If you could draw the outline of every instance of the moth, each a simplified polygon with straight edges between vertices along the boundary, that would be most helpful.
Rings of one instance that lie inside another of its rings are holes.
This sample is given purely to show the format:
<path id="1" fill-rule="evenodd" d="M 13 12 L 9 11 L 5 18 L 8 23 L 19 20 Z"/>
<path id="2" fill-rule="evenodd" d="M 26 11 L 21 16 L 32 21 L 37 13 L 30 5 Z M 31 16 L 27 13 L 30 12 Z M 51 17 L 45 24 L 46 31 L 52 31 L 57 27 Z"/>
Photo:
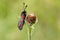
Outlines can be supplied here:
<path id="1" fill-rule="evenodd" d="M 23 5 L 24 3 L 24 8 L 23 6 L 24 9 L 21 13 L 20 20 L 18 22 L 18 27 L 21 31 L 22 30 L 25 23 L 26 13 L 27 13 L 25 9 L 27 8 L 27 4 L 26 6 L 24 2 Z"/>

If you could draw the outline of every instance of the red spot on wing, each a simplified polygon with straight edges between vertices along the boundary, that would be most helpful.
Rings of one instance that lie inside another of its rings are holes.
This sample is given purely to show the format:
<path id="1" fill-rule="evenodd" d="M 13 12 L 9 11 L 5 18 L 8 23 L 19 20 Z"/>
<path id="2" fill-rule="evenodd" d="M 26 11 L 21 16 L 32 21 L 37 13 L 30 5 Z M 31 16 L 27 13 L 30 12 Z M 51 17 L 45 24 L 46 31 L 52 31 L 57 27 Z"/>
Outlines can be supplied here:
<path id="1" fill-rule="evenodd" d="M 20 27 L 22 27 L 22 24 L 19 24 Z"/>
<path id="2" fill-rule="evenodd" d="M 23 20 L 20 20 L 20 22 L 23 22 Z"/>
<path id="3" fill-rule="evenodd" d="M 22 19 L 23 18 L 26 16 L 22 15 Z"/>

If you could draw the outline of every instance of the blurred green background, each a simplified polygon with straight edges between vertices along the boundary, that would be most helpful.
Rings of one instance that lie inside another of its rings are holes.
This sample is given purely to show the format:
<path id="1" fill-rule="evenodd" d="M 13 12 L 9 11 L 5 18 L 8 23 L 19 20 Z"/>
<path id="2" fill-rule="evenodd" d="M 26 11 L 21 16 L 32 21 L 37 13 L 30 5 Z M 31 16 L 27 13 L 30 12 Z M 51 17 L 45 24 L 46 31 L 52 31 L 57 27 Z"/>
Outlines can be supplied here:
<path id="1" fill-rule="evenodd" d="M 19 30 L 17 26 L 20 14 L 23 9 L 23 4 L 21 3 L 25 2 L 28 6 L 27 10 L 26 8 L 27 14 L 28 14 L 32 12 L 35 13 L 36 17 L 37 15 L 38 21 L 38 22 L 35 26 L 34 32 L 33 32 L 32 36 L 32 40 L 60 40 L 60 0 L 0 0 L 0 40 L 28 40 L 28 29 L 27 31 L 28 28 L 25 23 L 24 27 L 22 31 Z"/>

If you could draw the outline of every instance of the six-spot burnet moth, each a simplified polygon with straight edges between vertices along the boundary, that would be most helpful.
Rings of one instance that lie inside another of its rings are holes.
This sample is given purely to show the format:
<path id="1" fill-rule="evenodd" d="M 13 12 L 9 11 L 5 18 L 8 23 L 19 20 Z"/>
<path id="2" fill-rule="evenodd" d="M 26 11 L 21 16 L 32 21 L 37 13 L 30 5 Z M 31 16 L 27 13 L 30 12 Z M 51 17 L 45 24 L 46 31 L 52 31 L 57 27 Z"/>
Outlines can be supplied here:
<path id="1" fill-rule="evenodd" d="M 21 14 L 20 19 L 18 23 L 18 27 L 21 31 L 22 30 L 25 23 L 26 14 L 26 10 L 25 9 L 27 8 L 27 4 L 26 6 L 24 2 L 23 5 L 24 10 L 21 12 Z"/>

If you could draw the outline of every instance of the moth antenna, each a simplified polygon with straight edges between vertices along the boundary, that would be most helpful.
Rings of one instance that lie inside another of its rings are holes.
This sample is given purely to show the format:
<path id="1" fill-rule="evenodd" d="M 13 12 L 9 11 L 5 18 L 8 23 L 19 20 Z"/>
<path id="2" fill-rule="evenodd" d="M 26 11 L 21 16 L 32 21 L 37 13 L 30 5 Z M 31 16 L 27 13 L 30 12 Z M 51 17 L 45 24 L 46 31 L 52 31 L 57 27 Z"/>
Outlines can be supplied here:
<path id="1" fill-rule="evenodd" d="M 23 11 L 25 8 L 25 3 L 23 1 Z"/>
<path id="2" fill-rule="evenodd" d="M 25 10 L 27 7 L 27 5 L 25 5 L 24 1 L 23 4 L 23 9 Z"/>
<path id="3" fill-rule="evenodd" d="M 25 7 L 26 10 L 27 6 L 27 4 Z"/>

